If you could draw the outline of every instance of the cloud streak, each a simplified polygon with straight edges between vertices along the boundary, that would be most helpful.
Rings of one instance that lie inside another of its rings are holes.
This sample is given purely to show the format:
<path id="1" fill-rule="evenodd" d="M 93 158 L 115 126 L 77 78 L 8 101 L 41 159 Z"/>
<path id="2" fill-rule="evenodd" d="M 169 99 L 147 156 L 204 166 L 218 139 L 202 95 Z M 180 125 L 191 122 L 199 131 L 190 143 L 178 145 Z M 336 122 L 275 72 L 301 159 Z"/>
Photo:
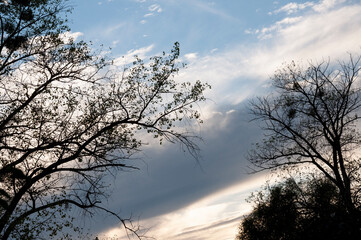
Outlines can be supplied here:
<path id="1" fill-rule="evenodd" d="M 236 234 L 238 225 L 243 216 L 248 213 L 252 206 L 250 203 L 244 202 L 250 191 L 254 191 L 269 178 L 264 174 L 258 174 L 238 184 L 225 188 L 202 199 L 200 199 L 185 207 L 162 215 L 142 220 L 139 224 L 150 226 L 147 236 L 154 236 L 160 239 L 184 240 L 193 239 L 218 239 L 233 240 Z M 102 234 L 110 237 L 116 233 L 121 236 L 121 229 L 113 228 Z"/>
<path id="2" fill-rule="evenodd" d="M 132 49 L 122 56 L 117 58 L 114 60 L 114 64 L 117 66 L 122 66 L 127 65 L 131 63 L 136 59 L 135 56 L 139 57 L 141 59 L 145 59 L 147 58 L 147 54 L 151 52 L 153 50 L 154 46 L 155 45 L 151 45 L 137 49 Z"/>
<path id="3" fill-rule="evenodd" d="M 190 4 L 199 9 L 206 12 L 217 16 L 229 21 L 232 21 L 239 22 L 239 19 L 236 18 L 229 14 L 228 14 L 215 6 L 214 3 L 206 3 L 202 1 L 194 0 L 188 1 Z"/>
<path id="4" fill-rule="evenodd" d="M 307 8 L 312 7 L 316 4 L 314 2 L 310 2 L 300 3 L 291 2 L 283 6 L 279 9 L 275 10 L 273 13 L 277 14 L 283 12 L 288 13 L 286 14 L 291 14 L 296 13 Z"/>
<path id="5" fill-rule="evenodd" d="M 356 53 L 360 51 L 361 27 L 361 6 L 358 4 L 331 10 L 327 12 L 316 12 L 310 15 L 301 16 L 293 18 L 287 17 L 263 29 L 260 34 L 260 41 L 255 44 L 233 46 L 231 49 L 221 52 L 217 52 L 207 56 L 199 56 L 196 61 L 192 63 L 186 71 L 181 73 L 180 79 L 186 80 L 199 79 L 206 81 L 212 85 L 213 89 L 210 98 L 218 103 L 233 104 L 237 104 L 257 93 L 262 92 L 262 84 L 266 83 L 270 76 L 284 63 L 293 60 L 299 61 L 301 60 L 306 61 L 311 60 L 320 61 L 323 59 L 342 59 L 346 57 L 348 52 L 352 53 Z M 261 37 L 266 34 L 270 34 L 268 38 Z"/>
<path id="6" fill-rule="evenodd" d="M 293 2 L 289 3 L 274 11 L 272 13 L 276 14 L 284 12 L 289 15 L 294 14 L 307 9 L 312 9 L 313 11 L 320 12 L 324 12 L 335 7 L 340 4 L 344 3 L 347 0 L 322 0 L 317 3 L 309 1 L 304 3 L 299 3 Z"/>

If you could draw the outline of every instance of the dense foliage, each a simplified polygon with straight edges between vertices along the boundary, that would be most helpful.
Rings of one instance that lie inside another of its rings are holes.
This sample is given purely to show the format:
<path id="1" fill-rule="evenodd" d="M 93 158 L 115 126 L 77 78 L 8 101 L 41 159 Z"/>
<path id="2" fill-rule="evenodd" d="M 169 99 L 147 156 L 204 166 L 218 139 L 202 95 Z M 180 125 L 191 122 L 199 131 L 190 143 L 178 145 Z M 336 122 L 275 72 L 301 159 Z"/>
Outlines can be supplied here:
<path id="1" fill-rule="evenodd" d="M 306 239 L 310 240 L 325 239 L 331 240 L 346 239 L 359 239 L 360 233 L 356 220 L 350 217 L 345 211 L 345 207 L 342 203 L 337 187 L 328 180 L 322 179 L 315 179 L 301 183 L 296 183 L 294 179 L 288 179 L 287 181 L 269 188 L 265 191 L 261 192 L 254 196 L 253 200 L 255 205 L 253 210 L 241 223 L 237 240 L 302 240 Z"/>

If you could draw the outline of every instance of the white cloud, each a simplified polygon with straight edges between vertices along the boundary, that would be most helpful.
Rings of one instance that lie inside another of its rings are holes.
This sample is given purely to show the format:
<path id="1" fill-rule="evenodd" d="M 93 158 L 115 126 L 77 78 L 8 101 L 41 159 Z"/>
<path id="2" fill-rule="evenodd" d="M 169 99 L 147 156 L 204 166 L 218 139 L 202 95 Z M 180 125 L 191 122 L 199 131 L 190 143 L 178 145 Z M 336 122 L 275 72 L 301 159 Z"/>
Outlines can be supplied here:
<path id="1" fill-rule="evenodd" d="M 347 0 L 321 0 L 320 3 L 313 6 L 313 10 L 317 11 L 318 12 L 323 12 L 328 10 L 334 7 L 339 4 L 343 3 Z"/>
<path id="2" fill-rule="evenodd" d="M 353 52 L 360 50 L 360 44 L 358 40 L 361 36 L 361 31 L 360 27 L 361 23 L 361 5 L 354 5 L 341 8 L 337 10 L 316 14 L 303 18 L 302 20 L 296 23 L 279 30 L 279 34 L 275 37 L 275 43 L 273 49 L 278 51 L 282 51 L 284 56 L 295 57 L 305 59 L 328 57 L 333 57 L 337 58 L 349 51 Z"/>
<path id="3" fill-rule="evenodd" d="M 144 18 L 152 17 L 156 15 L 156 13 L 161 13 L 163 11 L 159 4 L 154 4 L 150 6 L 149 5 L 148 10 L 149 12 L 143 15 Z M 140 21 L 141 24 L 145 24 L 146 23 L 146 19 L 145 21 L 144 19 Z"/>
<path id="4" fill-rule="evenodd" d="M 119 42 L 119 40 L 114 40 L 112 43 L 113 46 L 117 46 Z"/>
<path id="5" fill-rule="evenodd" d="M 102 5 L 104 2 L 109 3 L 115 1 L 113 0 L 107 0 L 105 1 L 100 1 L 99 0 L 98 5 Z"/>
<path id="6" fill-rule="evenodd" d="M 72 40 L 76 41 L 80 36 L 83 36 L 83 33 L 81 32 L 66 32 L 64 33 L 63 33 L 59 36 L 67 43 L 70 41 L 68 40 Z"/>
<path id="7" fill-rule="evenodd" d="M 303 3 L 297 3 L 293 2 L 289 3 L 274 11 L 273 13 L 279 13 L 284 12 L 287 14 L 293 14 L 298 12 L 309 8 L 317 12 L 323 12 L 333 8 L 338 5 L 345 2 L 347 0 L 321 0 L 317 3 L 310 1 Z"/>
<path id="8" fill-rule="evenodd" d="M 270 178 L 265 174 L 259 174 L 252 177 L 247 180 L 220 191 L 204 198 L 188 206 L 170 213 L 140 221 L 140 226 L 151 226 L 150 230 L 147 232 L 147 236 L 153 236 L 158 239 L 171 239 L 178 240 L 197 239 L 201 240 L 210 239 L 218 239 L 233 240 L 237 232 L 237 227 L 243 215 L 248 213 L 252 209 L 252 205 L 244 200 L 249 197 L 249 193 L 258 189 Z M 121 229 L 114 228 L 100 234 L 101 237 L 112 237 L 116 235 L 121 239 L 127 239 Z"/>
<path id="9" fill-rule="evenodd" d="M 147 17 L 154 16 L 154 13 L 152 11 L 151 13 L 145 14 L 144 17 L 146 18 Z"/>
<path id="10" fill-rule="evenodd" d="M 149 6 L 148 10 L 152 12 L 158 12 L 158 13 L 162 12 L 162 7 L 161 9 L 160 5 L 156 4 L 152 4 L 154 5 Z"/>
<path id="11" fill-rule="evenodd" d="M 212 54 L 209 56 L 200 57 L 195 61 L 191 62 L 188 66 L 188 68 L 181 71 L 178 77 L 181 81 L 193 81 L 199 79 L 210 84 L 213 90 L 207 91 L 207 96 L 214 101 L 225 103 L 232 103 L 235 101 L 234 96 L 240 101 L 252 93 L 252 89 L 244 89 L 239 87 L 240 81 L 240 77 L 245 74 L 242 65 L 244 61 L 244 56 L 239 48 L 233 50 L 235 51 L 225 52 L 219 52 Z M 203 116 L 208 111 L 206 108 L 202 107 Z"/>
<path id="12" fill-rule="evenodd" d="M 184 55 L 184 57 L 187 58 L 185 59 L 189 61 L 193 61 L 197 59 L 198 55 L 198 53 L 194 52 L 196 53 L 189 53 Z"/>
<path id="13" fill-rule="evenodd" d="M 298 22 L 303 18 L 301 17 L 291 17 L 293 18 L 288 17 L 283 19 L 282 20 L 277 22 L 271 26 L 270 27 L 266 27 L 259 31 L 256 30 L 255 33 L 259 33 L 261 34 L 257 37 L 260 39 L 264 39 L 271 38 L 272 36 L 272 32 L 277 31 L 278 31 L 286 26 L 284 25 L 290 25 Z M 249 33 L 251 32 L 247 32 L 245 33 Z"/>
<path id="14" fill-rule="evenodd" d="M 281 67 L 283 63 L 293 60 L 320 60 L 329 58 L 336 60 L 340 58 L 347 57 L 347 52 L 360 52 L 361 27 L 361 4 L 346 6 L 326 12 L 317 12 L 296 18 L 286 18 L 274 24 L 263 30 L 263 34 L 272 33 L 271 37 L 250 45 L 244 45 L 234 46 L 228 51 L 219 51 L 208 56 L 198 56 L 197 60 L 188 66 L 188 68 L 181 72 L 179 78 L 182 80 L 187 80 L 191 81 L 197 79 L 207 82 L 212 85 L 212 90 L 207 94 L 210 98 L 218 103 L 235 104 L 262 91 L 259 87 L 262 82 L 267 81 L 277 68 Z"/>
<path id="15" fill-rule="evenodd" d="M 117 58 L 114 60 L 114 64 L 118 66 L 126 65 L 131 63 L 135 60 L 134 56 L 138 56 L 139 58 L 143 59 L 147 58 L 147 54 L 153 50 L 154 46 L 155 45 L 149 45 L 149 46 L 137 49 L 133 49 L 128 51 L 124 56 Z"/>
<path id="16" fill-rule="evenodd" d="M 218 8 L 217 8 L 215 3 L 206 3 L 203 1 L 193 0 L 188 2 L 193 5 L 193 6 L 206 12 L 217 16 L 232 22 L 239 22 L 239 19 L 236 18 L 232 16 Z"/>
<path id="17" fill-rule="evenodd" d="M 122 23 L 117 23 L 115 24 L 104 28 L 102 34 L 107 35 L 113 34 L 116 31 L 120 29 L 126 25 L 124 22 L 120 22 Z"/>
<path id="18" fill-rule="evenodd" d="M 243 32 L 245 32 L 245 34 L 259 34 L 260 30 L 258 29 L 253 29 L 249 28 L 251 29 L 247 29 Z"/>
<path id="19" fill-rule="evenodd" d="M 313 2 L 307 2 L 299 4 L 299 3 L 292 2 L 285 5 L 279 9 L 273 12 L 275 13 L 286 12 L 288 14 L 296 13 L 297 12 L 301 10 L 303 10 L 309 7 L 311 7 L 315 5 Z"/>

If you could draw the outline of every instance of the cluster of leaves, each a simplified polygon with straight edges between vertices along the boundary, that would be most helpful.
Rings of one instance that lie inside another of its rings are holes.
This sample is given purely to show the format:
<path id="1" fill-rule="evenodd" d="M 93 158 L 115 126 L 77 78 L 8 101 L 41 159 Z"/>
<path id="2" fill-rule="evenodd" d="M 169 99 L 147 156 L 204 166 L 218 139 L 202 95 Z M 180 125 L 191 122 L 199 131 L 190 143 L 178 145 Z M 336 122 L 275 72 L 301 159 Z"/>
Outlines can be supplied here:
<path id="1" fill-rule="evenodd" d="M 58 41 L 57 36 L 61 33 L 68 30 L 67 26 L 65 24 L 67 21 L 57 16 L 60 11 L 71 11 L 62 3 L 65 1 L 59 0 L 5 0 L 0 2 L 0 28 L 1 32 L 0 43 L 0 59 L 1 57 L 0 74 L 2 75 L 10 72 L 18 67 L 19 59 L 23 62 L 31 60 L 33 55 L 39 53 L 43 47 L 38 44 L 40 40 L 44 42 Z M 44 38 L 42 40 L 38 38 Z"/>
<path id="2" fill-rule="evenodd" d="M 288 240 L 317 239 L 358 239 L 360 232 L 357 221 L 345 213 L 345 210 L 337 188 L 333 183 L 325 179 L 314 179 L 297 184 L 293 178 L 288 180 L 275 186 L 266 188 L 266 191 L 260 192 L 251 198 L 255 204 L 253 211 L 243 220 L 240 226 L 237 240 L 277 240 L 281 239 Z"/>

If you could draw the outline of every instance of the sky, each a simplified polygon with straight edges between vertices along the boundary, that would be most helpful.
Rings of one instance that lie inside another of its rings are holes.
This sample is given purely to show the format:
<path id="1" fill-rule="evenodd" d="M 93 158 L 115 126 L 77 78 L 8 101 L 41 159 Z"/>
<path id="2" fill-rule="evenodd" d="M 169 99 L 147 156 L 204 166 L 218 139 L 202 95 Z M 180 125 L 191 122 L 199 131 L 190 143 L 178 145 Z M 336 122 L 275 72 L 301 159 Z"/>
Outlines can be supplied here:
<path id="1" fill-rule="evenodd" d="M 258 122 L 250 122 L 247 106 L 250 99 L 271 93 L 270 78 L 277 69 L 293 60 L 302 65 L 311 62 L 346 60 L 350 54 L 361 54 L 361 2 L 354 0 L 313 0 L 308 1 L 236 0 L 69 0 L 74 9 L 69 21 L 72 32 L 84 40 L 93 42 L 95 48 L 102 45 L 119 65 L 129 63 L 134 55 L 146 58 L 159 54 L 163 51 L 169 52 L 175 42 L 180 42 L 181 60 L 187 64 L 187 68 L 180 71 L 177 82 L 201 80 L 211 85 L 212 89 L 206 92 L 207 102 L 199 106 L 205 123 L 193 129 L 204 140 L 198 143 L 202 151 L 199 163 L 178 145 L 166 144 L 162 146 L 150 144 L 144 147 L 142 152 L 134 163 L 141 170 L 118 173 L 116 177 L 109 179 L 111 193 L 104 205 L 124 217 L 133 216 L 135 222 L 148 229 L 147 235 L 157 239 L 228 240 L 234 239 L 240 219 L 251 210 L 251 205 L 245 201 L 250 194 L 271 178 L 267 173 L 250 176 L 246 156 L 253 144 L 263 138 Z M 119 223 L 112 217 L 97 214 L 91 219 L 85 220 L 91 227 L 91 232 L 103 239 L 125 239 Z"/>

